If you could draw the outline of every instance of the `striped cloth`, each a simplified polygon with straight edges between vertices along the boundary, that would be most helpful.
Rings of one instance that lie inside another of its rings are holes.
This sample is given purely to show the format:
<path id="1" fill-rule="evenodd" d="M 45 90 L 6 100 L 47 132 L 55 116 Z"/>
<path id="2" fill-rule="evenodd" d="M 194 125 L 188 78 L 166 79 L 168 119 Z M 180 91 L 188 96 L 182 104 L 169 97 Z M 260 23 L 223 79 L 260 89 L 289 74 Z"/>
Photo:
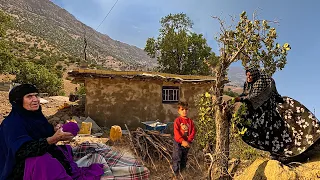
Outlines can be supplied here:
<path id="1" fill-rule="evenodd" d="M 137 159 L 130 157 L 125 156 L 115 151 L 112 151 L 111 148 L 104 144 L 92 143 L 85 142 L 78 146 L 73 148 L 74 161 L 78 164 L 79 167 L 87 167 L 94 163 L 104 164 L 104 173 L 101 178 L 103 180 L 108 180 L 112 179 L 119 180 L 142 180 L 149 179 L 150 174 L 149 170 L 140 163 Z"/>

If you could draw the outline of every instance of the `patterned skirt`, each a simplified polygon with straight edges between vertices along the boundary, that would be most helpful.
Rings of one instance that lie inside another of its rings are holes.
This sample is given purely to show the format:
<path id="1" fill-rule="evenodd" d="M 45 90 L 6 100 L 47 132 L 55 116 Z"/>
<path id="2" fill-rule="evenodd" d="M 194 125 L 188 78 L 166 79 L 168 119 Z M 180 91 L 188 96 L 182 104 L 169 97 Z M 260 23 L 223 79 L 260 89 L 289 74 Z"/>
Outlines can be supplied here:
<path id="1" fill-rule="evenodd" d="M 284 103 L 275 103 L 275 97 L 272 97 L 265 102 L 262 106 L 255 110 L 249 107 L 247 111 L 243 116 L 244 119 L 249 120 L 250 125 L 246 126 L 247 130 L 242 138 L 246 143 L 255 148 L 270 152 L 274 156 L 278 157 L 291 158 L 302 154 L 309 148 L 316 143 L 319 143 L 320 135 L 320 123 L 316 118 L 313 113 L 300 103 L 297 101 L 289 97 L 283 97 Z"/>

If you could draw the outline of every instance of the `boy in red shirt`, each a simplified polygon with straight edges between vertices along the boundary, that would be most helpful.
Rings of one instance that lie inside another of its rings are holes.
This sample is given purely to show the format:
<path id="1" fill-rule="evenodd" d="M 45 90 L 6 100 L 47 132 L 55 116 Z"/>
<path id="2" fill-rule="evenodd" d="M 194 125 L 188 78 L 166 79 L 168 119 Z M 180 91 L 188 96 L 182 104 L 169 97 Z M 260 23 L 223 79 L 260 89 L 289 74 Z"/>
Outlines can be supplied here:
<path id="1" fill-rule="evenodd" d="M 191 144 L 195 136 L 196 132 L 195 127 L 193 121 L 189 118 L 187 117 L 188 109 L 188 103 L 184 102 L 179 102 L 178 107 L 178 112 L 180 116 L 174 120 L 174 136 L 173 153 L 172 157 L 173 163 L 173 169 L 176 175 L 177 174 L 186 168 L 186 167 L 188 152 Z"/>

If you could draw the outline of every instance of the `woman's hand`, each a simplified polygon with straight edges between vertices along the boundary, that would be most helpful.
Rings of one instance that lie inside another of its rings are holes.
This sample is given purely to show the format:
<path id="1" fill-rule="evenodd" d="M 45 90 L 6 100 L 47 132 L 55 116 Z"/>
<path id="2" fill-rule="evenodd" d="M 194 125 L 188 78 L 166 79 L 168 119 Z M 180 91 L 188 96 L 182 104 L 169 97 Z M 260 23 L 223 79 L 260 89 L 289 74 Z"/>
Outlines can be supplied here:
<path id="1" fill-rule="evenodd" d="M 240 97 L 236 97 L 235 100 L 235 102 L 240 102 L 241 98 Z"/>
<path id="2" fill-rule="evenodd" d="M 54 128 L 54 130 L 56 133 L 58 129 L 59 130 L 62 126 L 62 124 L 61 123 L 57 124 Z"/>
<path id="3" fill-rule="evenodd" d="M 59 129 L 58 129 L 54 135 L 50 137 L 47 138 L 48 143 L 51 144 L 55 144 L 60 141 L 64 141 L 71 140 L 74 136 L 73 137 L 72 133 L 67 132 L 63 132 L 61 128 Z"/>

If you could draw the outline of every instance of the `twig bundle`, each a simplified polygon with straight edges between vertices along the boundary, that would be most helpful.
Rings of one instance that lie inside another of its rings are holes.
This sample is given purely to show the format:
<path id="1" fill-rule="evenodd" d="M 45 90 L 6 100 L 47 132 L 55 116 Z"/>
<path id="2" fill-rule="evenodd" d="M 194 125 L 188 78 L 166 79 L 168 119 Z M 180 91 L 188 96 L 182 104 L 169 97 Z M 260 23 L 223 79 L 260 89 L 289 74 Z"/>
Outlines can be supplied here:
<path id="1" fill-rule="evenodd" d="M 169 134 L 163 134 L 158 131 L 154 131 L 144 130 L 141 128 L 137 128 L 136 131 L 129 132 L 129 138 L 131 142 L 130 143 L 136 154 L 142 161 L 150 163 L 155 170 L 157 170 L 155 163 L 157 161 L 161 161 L 166 160 L 169 165 L 172 171 L 171 167 L 173 148 L 173 137 Z M 188 156 L 188 163 L 191 168 L 195 170 L 201 168 L 196 157 L 195 152 L 191 149 Z"/>

